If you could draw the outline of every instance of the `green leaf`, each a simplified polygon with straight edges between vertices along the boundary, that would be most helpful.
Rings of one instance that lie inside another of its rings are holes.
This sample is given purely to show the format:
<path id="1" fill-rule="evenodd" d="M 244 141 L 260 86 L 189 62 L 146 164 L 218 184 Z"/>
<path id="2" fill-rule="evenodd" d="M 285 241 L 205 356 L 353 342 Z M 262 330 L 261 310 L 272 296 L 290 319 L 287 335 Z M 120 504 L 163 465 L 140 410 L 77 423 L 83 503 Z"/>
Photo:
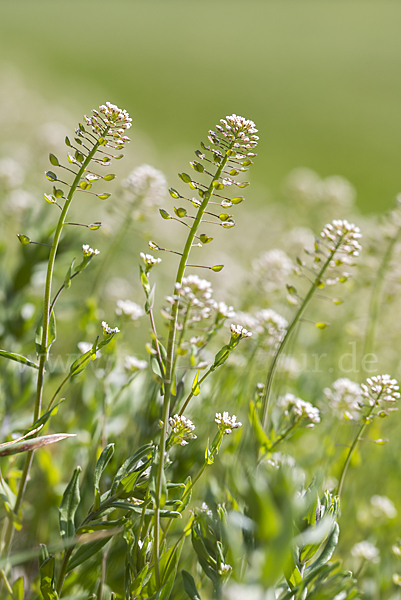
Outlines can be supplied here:
<path id="1" fill-rule="evenodd" d="M 54 166 L 59 166 L 59 161 L 57 157 L 54 154 L 50 153 L 49 156 L 50 163 Z"/>
<path id="2" fill-rule="evenodd" d="M 192 487 L 192 481 L 190 476 L 188 476 L 185 483 L 185 488 L 181 497 L 182 498 L 184 498 L 180 506 L 177 508 L 178 512 L 183 513 L 190 501 L 192 496 L 192 489 L 188 494 L 188 490 Z"/>
<path id="3" fill-rule="evenodd" d="M 220 272 L 224 267 L 224 265 L 216 265 L 211 267 L 210 267 L 212 271 L 216 272 Z"/>
<path id="4" fill-rule="evenodd" d="M 21 576 L 13 583 L 12 588 L 14 596 L 14 600 L 24 600 L 24 578 L 25 577 Z"/>
<path id="5" fill-rule="evenodd" d="M 0 356 L 7 358 L 16 362 L 18 362 L 37 369 L 40 367 L 34 363 L 21 355 L 10 352 L 4 350 L 0 350 Z"/>
<path id="6" fill-rule="evenodd" d="M 249 417 L 257 442 L 258 440 L 260 450 L 262 455 L 266 455 L 270 450 L 272 446 L 272 442 L 268 437 L 265 432 L 260 421 L 258 413 L 255 405 L 253 401 L 250 401 L 250 408 Z"/>
<path id="7" fill-rule="evenodd" d="M 79 547 L 77 551 L 73 555 L 68 563 L 68 567 L 67 568 L 68 572 L 73 570 L 100 551 L 110 540 L 114 534 L 109 535 L 111 536 L 106 536 L 92 542 L 88 542 Z"/>
<path id="8" fill-rule="evenodd" d="M 121 480 L 127 475 L 136 469 L 140 460 L 141 462 L 145 457 L 149 457 L 153 450 L 153 444 L 149 443 L 141 447 L 130 457 L 125 461 L 118 471 L 113 481 L 111 489 L 111 494 L 114 494 Z"/>
<path id="9" fill-rule="evenodd" d="M 93 345 L 91 349 L 85 353 L 75 361 L 71 365 L 69 373 L 71 377 L 77 375 L 83 371 L 89 365 L 91 361 L 96 359 L 96 354 L 97 350 L 101 347 L 101 344 L 97 345 L 98 337 Z M 107 342 L 109 340 L 104 340 Z"/>
<path id="10" fill-rule="evenodd" d="M 61 434 L 53 434 L 32 439 L 28 439 L 17 442 L 8 442 L 4 444 L 0 445 L 0 457 L 7 456 L 23 452 L 31 451 L 43 446 L 58 442 L 69 437 L 75 437 L 76 434 L 59 433 Z"/>
<path id="11" fill-rule="evenodd" d="M 59 406 L 65 400 L 63 399 L 55 405 L 49 410 L 45 413 L 34 423 L 27 429 L 25 430 L 25 434 L 41 426 L 44 426 L 47 422 L 53 415 L 57 414 Z"/>
<path id="12" fill-rule="evenodd" d="M 69 147 L 71 147 L 71 144 L 69 139 L 66 135 L 65 140 L 65 144 Z"/>
<path id="13" fill-rule="evenodd" d="M 103 521 L 105 520 L 100 521 L 80 527 L 76 530 L 76 535 L 80 535 L 90 533 L 97 531 L 101 531 L 118 528 L 122 527 L 126 521 L 125 516 L 120 519 L 111 521 Z"/>
<path id="14" fill-rule="evenodd" d="M 58 595 L 55 589 L 54 580 L 54 569 L 55 561 L 54 556 L 50 555 L 40 566 L 40 587 L 42 595 L 44 600 L 58 600 Z"/>
<path id="15" fill-rule="evenodd" d="M 107 465 L 111 459 L 114 453 L 114 442 L 106 446 L 103 450 L 96 464 L 94 474 L 94 484 L 95 488 L 99 488 L 100 479 L 103 472 Z"/>
<path id="16" fill-rule="evenodd" d="M 146 576 L 148 571 L 149 565 L 147 562 L 142 569 L 140 571 L 134 580 L 131 584 L 130 589 L 130 593 L 132 598 L 136 598 L 140 593 L 144 584 Z"/>
<path id="17" fill-rule="evenodd" d="M 332 530 L 320 555 L 306 570 L 309 573 L 313 572 L 320 568 L 321 566 L 326 564 L 331 558 L 338 543 L 339 535 L 339 525 L 335 522 Z"/>
<path id="18" fill-rule="evenodd" d="M 154 304 L 154 300 L 156 284 L 154 284 L 152 288 L 147 294 L 147 299 L 145 305 L 145 310 L 147 314 L 149 314 L 151 309 L 152 309 Z"/>
<path id="19" fill-rule="evenodd" d="M 199 394 L 201 390 L 199 385 L 198 382 L 200 371 L 201 370 L 198 370 L 194 379 L 192 386 L 192 392 L 194 396 L 200 395 Z"/>
<path id="20" fill-rule="evenodd" d="M 66 289 L 70 287 L 71 283 L 72 270 L 75 262 L 75 258 L 74 258 L 71 263 L 64 280 L 64 286 Z"/>
<path id="21" fill-rule="evenodd" d="M 184 180 L 184 183 L 189 183 L 193 180 L 191 178 L 188 174 L 184 173 L 180 173 L 182 174 L 178 174 L 178 175 L 183 182 Z"/>
<path id="22" fill-rule="evenodd" d="M 79 475 L 81 471 L 81 467 L 77 467 L 74 472 L 70 481 L 64 493 L 59 510 L 59 518 L 60 534 L 63 539 L 65 539 L 73 537 L 75 533 L 74 517 L 80 501 L 79 484 Z"/>
<path id="23" fill-rule="evenodd" d="M 201 600 L 201 598 L 199 592 L 198 592 L 196 587 L 195 582 L 191 574 L 184 570 L 181 571 L 184 587 L 184 589 L 188 596 L 191 600 Z"/>
<path id="24" fill-rule="evenodd" d="M 27 236 L 23 234 L 17 234 L 17 236 L 21 244 L 26 245 L 30 244 L 31 242 L 30 238 Z"/>
<path id="25" fill-rule="evenodd" d="M 46 178 L 51 181 L 57 181 L 57 176 L 54 172 L 50 171 L 46 171 L 45 174 Z"/>

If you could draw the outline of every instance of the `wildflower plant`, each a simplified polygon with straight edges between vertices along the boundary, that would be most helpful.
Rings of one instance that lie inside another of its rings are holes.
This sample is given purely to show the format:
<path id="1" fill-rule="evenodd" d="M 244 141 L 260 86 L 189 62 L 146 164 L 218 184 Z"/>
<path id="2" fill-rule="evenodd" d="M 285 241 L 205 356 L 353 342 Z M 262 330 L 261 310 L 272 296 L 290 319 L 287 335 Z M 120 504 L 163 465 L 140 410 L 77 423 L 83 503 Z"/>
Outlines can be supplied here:
<path id="1" fill-rule="evenodd" d="M 52 170 L 45 173 L 53 187 L 44 197 L 58 216 L 50 241 L 45 235 L 36 241 L 30 231 L 18 234 L 21 252 L 47 253 L 43 303 L 35 334 L 37 359 L 9 350 L 0 350 L 0 357 L 21 365 L 26 373 L 36 373 L 36 391 L 30 416 L 18 421 L 7 442 L 0 444 L 0 455 L 10 462 L 2 470 L 3 525 L 0 562 L 1 598 L 41 598 L 86 597 L 147 600 L 231 598 L 238 587 L 245 598 L 251 582 L 264 596 L 285 600 L 316 598 L 342 600 L 359 597 L 358 585 L 368 561 L 374 566 L 381 552 L 372 542 L 355 540 L 347 555 L 354 574 L 334 556 L 347 504 L 341 506 L 346 476 L 367 430 L 375 435 L 383 418 L 396 411 L 400 396 L 398 382 L 389 375 L 372 375 L 364 382 L 332 377 L 318 391 L 303 374 L 293 353 L 298 328 L 313 325 L 321 332 L 330 324 L 309 317 L 310 303 L 323 299 L 337 307 L 343 300 L 330 294 L 331 288 L 347 282 L 359 258 L 361 231 L 350 221 L 337 219 L 326 225 L 304 256 L 293 260 L 285 250 L 270 249 L 248 263 L 259 292 L 250 301 L 248 292 L 224 300 L 215 295 L 213 283 L 202 274 L 218 277 L 224 266 L 218 256 L 208 265 L 201 260 L 202 248 L 234 227 L 247 182 L 243 177 L 256 156 L 257 132 L 254 122 L 233 114 L 220 121 L 195 153 L 190 173 L 180 172 L 181 185 L 169 190 L 174 206 L 158 209 L 163 223 L 168 220 L 173 244 L 149 241 L 150 252 L 131 253 L 132 263 L 139 263 L 139 286 L 144 294 L 143 306 L 122 294 L 114 305 L 98 301 L 110 262 L 141 206 L 160 206 L 166 185 L 165 177 L 149 164 L 136 167 L 123 181 L 124 219 L 109 247 L 78 240 L 82 227 L 95 236 L 102 222 L 81 223 L 66 220 L 76 196 L 105 200 L 111 195 L 98 186 L 115 178 L 106 170 L 126 146 L 131 120 L 127 112 L 108 102 L 92 112 L 67 140 L 67 163 L 50 154 Z M 43 466 L 54 457 L 44 449 L 57 442 L 56 448 L 78 446 L 62 460 L 63 481 L 68 463 L 69 480 L 58 500 L 58 536 L 41 529 L 32 533 L 29 523 L 30 490 L 43 482 Z M 68 289 L 91 275 L 93 259 L 99 270 L 86 286 L 93 291 L 76 308 L 75 324 L 79 354 L 53 371 L 50 351 L 57 339 L 56 314 Z M 297 456 L 333 422 L 347 431 L 351 440 L 332 464 L 333 485 L 328 485 L 319 470 L 321 457 L 301 466 Z M 335 201 L 341 207 L 352 205 L 353 189 L 338 177 L 325 180 L 303 173 L 304 181 L 292 177 L 292 192 L 302 197 L 312 189 L 314 203 Z M 384 523 L 398 514 L 389 498 L 374 494 L 369 515 Z M 14 164 L 1 161 L 0 177 L 5 187 L 22 176 Z M 39 571 L 23 566 L 27 560 L 20 550 L 26 539 L 38 548 L 28 556 L 38 561 Z M 159 293 L 159 273 L 173 264 L 175 271 L 167 293 Z M 70 260 L 66 273 L 59 253 L 66 238 L 80 259 Z M 68 432 L 44 434 L 45 428 L 61 422 Z M 32 386 L 32 377 L 22 391 L 27 402 Z M 375 332 L 367 331 L 367 346 L 371 351 Z M 393 568 L 392 584 L 399 585 L 398 565 Z M 285 291 L 288 307 L 280 306 L 280 289 Z M 149 334 L 145 345 L 141 329 L 147 326 Z M 387 270 L 391 258 L 386 255 L 381 269 Z M 23 578 L 16 578 L 17 566 L 22 564 Z M 33 320 L 31 310 L 25 306 L 23 313 Z M 373 305 L 376 311 L 379 296 L 376 290 Z"/>

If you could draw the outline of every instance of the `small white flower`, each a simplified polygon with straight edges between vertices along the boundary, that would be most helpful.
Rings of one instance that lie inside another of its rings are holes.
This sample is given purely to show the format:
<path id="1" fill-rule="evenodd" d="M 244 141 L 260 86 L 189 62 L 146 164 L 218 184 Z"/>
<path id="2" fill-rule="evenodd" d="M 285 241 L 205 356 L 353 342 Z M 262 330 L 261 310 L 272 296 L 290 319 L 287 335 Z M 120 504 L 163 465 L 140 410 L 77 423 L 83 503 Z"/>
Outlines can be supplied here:
<path id="1" fill-rule="evenodd" d="M 227 306 L 226 303 L 222 302 L 216 302 L 214 306 L 214 309 L 218 312 L 219 316 L 223 317 L 224 318 L 234 318 L 236 315 L 233 306 Z"/>
<path id="2" fill-rule="evenodd" d="M 196 439 L 197 436 L 193 433 L 195 426 L 191 420 L 182 415 L 177 414 L 169 418 L 169 424 L 171 428 L 173 433 L 175 434 L 173 443 L 177 443 L 182 446 L 188 445 L 187 439 Z"/>
<path id="3" fill-rule="evenodd" d="M 225 434 L 231 434 L 233 429 L 236 429 L 242 426 L 242 423 L 236 420 L 237 419 L 236 415 L 230 416 L 228 412 L 223 412 L 223 416 L 221 413 L 216 413 L 215 421 L 219 428 L 223 430 Z"/>
<path id="4" fill-rule="evenodd" d="M 8 157 L 0 159 L 0 183 L 6 187 L 7 189 L 11 189 L 19 187 L 23 183 L 25 175 L 24 171 L 18 162 Z"/>
<path id="5" fill-rule="evenodd" d="M 380 561 L 379 552 L 378 548 L 371 543 L 367 541 L 363 541 L 354 545 L 351 551 L 352 556 L 359 558 L 362 558 L 373 563 L 377 563 Z"/>
<path id="6" fill-rule="evenodd" d="M 309 402 L 296 397 L 293 393 L 288 393 L 278 399 L 277 404 L 278 407 L 283 410 L 285 416 L 293 417 L 296 422 L 299 422 L 305 420 L 310 422 L 306 427 L 312 428 L 316 424 L 320 423 L 320 410 L 314 406 Z"/>
<path id="7" fill-rule="evenodd" d="M 223 563 L 220 563 L 220 567 L 218 571 L 219 575 L 224 576 L 228 575 L 231 571 L 232 569 L 231 565 Z"/>
<path id="8" fill-rule="evenodd" d="M 400 398 L 399 387 L 397 380 L 392 378 L 387 374 L 374 376 L 366 380 L 366 384 L 361 384 L 362 392 L 363 397 L 370 399 L 370 403 L 375 402 L 379 403 L 383 401 L 390 403 L 394 403 Z"/>
<path id="9" fill-rule="evenodd" d="M 151 254 L 146 254 L 142 252 L 141 251 L 140 256 L 148 270 L 157 264 L 161 263 L 162 259 L 153 257 Z"/>
<path id="10" fill-rule="evenodd" d="M 102 328 L 105 336 L 106 335 L 113 335 L 120 332 L 119 328 L 118 327 L 112 328 L 104 321 L 102 321 Z"/>
<path id="11" fill-rule="evenodd" d="M 249 331 L 240 325 L 231 324 L 230 328 L 233 335 L 237 337 L 244 338 L 251 337 L 253 333 Z"/>
<path id="12" fill-rule="evenodd" d="M 134 321 L 138 319 L 146 313 L 142 308 L 142 307 L 135 303 L 129 300 L 117 300 L 117 304 L 116 313 L 118 315 L 123 315 L 128 316 Z"/>
<path id="13" fill-rule="evenodd" d="M 125 359 L 124 366 L 125 370 L 129 372 L 133 372 L 143 370 L 147 368 L 148 364 L 146 360 L 142 360 L 137 358 L 133 356 L 126 356 Z"/>
<path id="14" fill-rule="evenodd" d="M 100 251 L 96 249 L 92 249 L 88 244 L 84 244 L 82 247 L 83 253 L 85 257 L 95 256 L 99 254 L 100 252 Z"/>

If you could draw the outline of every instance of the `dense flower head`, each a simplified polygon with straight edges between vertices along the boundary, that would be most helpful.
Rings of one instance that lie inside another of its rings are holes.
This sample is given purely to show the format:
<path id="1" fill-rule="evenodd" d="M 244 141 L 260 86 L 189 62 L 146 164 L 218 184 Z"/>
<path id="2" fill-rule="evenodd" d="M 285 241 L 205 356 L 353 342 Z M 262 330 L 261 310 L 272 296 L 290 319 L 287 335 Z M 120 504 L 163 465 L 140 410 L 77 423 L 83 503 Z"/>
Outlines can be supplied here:
<path id="1" fill-rule="evenodd" d="M 236 415 L 230 416 L 228 412 L 223 412 L 223 414 L 219 413 L 216 413 L 215 422 L 224 433 L 225 434 L 231 434 L 233 429 L 237 429 L 242 426 L 242 423 L 238 421 Z"/>
<path id="2" fill-rule="evenodd" d="M 358 256 L 359 252 L 362 248 L 358 241 L 362 236 L 359 228 L 354 224 L 350 223 L 346 220 L 334 220 L 331 224 L 327 224 L 323 229 L 321 235 L 321 239 L 329 241 L 329 250 L 333 252 L 335 251 L 344 253 L 351 256 Z"/>
<path id="3" fill-rule="evenodd" d="M 116 315 L 123 315 L 128 316 L 134 321 L 138 319 L 145 314 L 144 309 L 136 303 L 130 300 L 121 300 L 117 300 Z"/>
<path id="4" fill-rule="evenodd" d="M 130 128 L 132 124 L 132 118 L 130 118 L 128 113 L 126 110 L 118 108 L 117 106 L 107 101 L 106 104 L 99 107 L 99 111 L 104 115 L 104 119 L 107 123 L 112 124 L 117 124 L 120 126 L 125 126 L 126 129 Z"/>
<path id="5" fill-rule="evenodd" d="M 372 397 L 378 400 L 390 402 L 395 402 L 400 398 L 399 387 L 398 383 L 396 379 L 392 379 L 390 375 L 384 374 L 385 375 L 374 376 L 366 380 L 366 384 L 361 384 L 363 395 L 366 398 Z"/>
<path id="6" fill-rule="evenodd" d="M 183 415 L 174 414 L 174 416 L 169 418 L 169 424 L 171 428 L 174 435 L 173 443 L 176 443 L 182 446 L 188 445 L 188 439 L 196 439 L 197 436 L 193 433 L 195 426 L 192 421 Z"/>
<path id="7" fill-rule="evenodd" d="M 214 302 L 213 308 L 217 311 L 219 318 L 225 319 L 228 318 L 234 318 L 236 315 L 235 311 L 233 307 L 234 306 L 229 306 L 224 302 Z"/>
<path id="8" fill-rule="evenodd" d="M 124 132 L 131 127 L 132 121 L 127 111 L 118 107 L 110 102 L 106 102 L 106 104 L 100 106 L 98 110 L 92 109 L 92 115 L 84 115 L 84 119 L 87 125 L 91 127 L 93 133 L 99 138 L 99 142 L 101 146 L 119 149 L 123 148 L 125 143 L 130 141 Z M 76 136 L 85 138 L 86 131 L 81 124 L 76 130 Z M 97 161 L 106 165 L 110 163 L 110 158 L 105 156 L 103 161 Z"/>
<path id="9" fill-rule="evenodd" d="M 109 336 L 109 335 L 113 335 L 120 332 L 119 328 L 117 327 L 113 328 L 109 327 L 109 326 L 106 321 L 102 321 L 102 327 L 104 335 Z"/>
<path id="10" fill-rule="evenodd" d="M 311 428 L 320 422 L 320 410 L 314 406 L 309 402 L 296 397 L 293 393 L 288 393 L 278 399 L 277 405 L 283 412 L 286 417 L 289 417 L 297 423 L 303 421 L 308 421 L 307 427 Z"/>
<path id="11" fill-rule="evenodd" d="M 98 255 L 100 252 L 100 251 L 96 249 L 92 249 L 88 244 L 84 244 L 82 247 L 84 257 L 90 257 Z"/>
<path id="12" fill-rule="evenodd" d="M 361 386 L 347 378 L 340 378 L 333 383 L 331 388 L 324 388 L 324 394 L 329 402 L 330 409 L 339 417 L 351 420 L 357 419 L 364 404 Z"/>
<path id="13" fill-rule="evenodd" d="M 122 181 L 122 186 L 135 196 L 140 202 L 148 206 L 151 206 L 159 204 L 166 194 L 167 188 L 167 182 L 163 173 L 152 166 L 147 164 L 142 165 L 137 167 L 129 174 L 127 178 Z"/>
<path id="14" fill-rule="evenodd" d="M 137 358 L 134 356 L 129 356 L 129 355 L 125 357 L 124 366 L 125 370 L 130 373 L 143 370 L 147 368 L 148 364 L 146 360 L 142 360 Z"/>

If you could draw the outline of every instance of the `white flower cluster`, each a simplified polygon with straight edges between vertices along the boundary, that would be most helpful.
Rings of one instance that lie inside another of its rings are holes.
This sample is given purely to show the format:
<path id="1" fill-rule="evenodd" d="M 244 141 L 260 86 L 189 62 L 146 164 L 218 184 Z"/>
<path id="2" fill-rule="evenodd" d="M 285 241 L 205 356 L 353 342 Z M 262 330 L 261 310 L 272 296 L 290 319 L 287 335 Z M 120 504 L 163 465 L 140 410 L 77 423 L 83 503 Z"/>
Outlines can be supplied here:
<path id="1" fill-rule="evenodd" d="M 242 423 L 238 421 L 236 415 L 230 416 L 228 412 L 223 412 L 223 416 L 221 413 L 216 413 L 215 421 L 219 428 L 224 431 L 224 434 L 228 434 L 232 433 L 232 430 L 241 427 Z"/>
<path id="2" fill-rule="evenodd" d="M 278 408 L 282 409 L 285 416 L 288 417 L 293 418 L 295 422 L 309 421 L 307 427 L 311 428 L 320 422 L 320 410 L 314 406 L 309 402 L 296 397 L 293 393 L 288 393 L 278 399 L 277 404 Z"/>
<path id="3" fill-rule="evenodd" d="M 84 244 L 82 247 L 83 253 L 85 257 L 95 256 L 99 254 L 100 252 L 100 251 L 96 249 L 92 249 L 88 244 Z"/>
<path id="4" fill-rule="evenodd" d="M 218 574 L 221 576 L 227 576 L 232 570 L 232 566 L 228 564 L 222 563 L 220 563 L 220 567 L 218 571 Z"/>
<path id="5" fill-rule="evenodd" d="M 213 290 L 210 282 L 195 275 L 189 275 L 182 278 L 182 283 L 175 283 L 176 295 L 165 298 L 171 305 L 179 300 L 183 311 L 191 309 L 192 312 L 191 317 L 187 322 L 194 323 L 210 317 L 211 312 L 215 305 L 215 302 L 212 297 Z"/>
<path id="6" fill-rule="evenodd" d="M 361 558 L 367 561 L 374 563 L 378 563 L 380 559 L 379 552 L 378 548 L 371 543 L 365 540 L 354 545 L 351 551 L 352 556 L 357 558 Z"/>
<path id="7" fill-rule="evenodd" d="M 142 316 L 146 313 L 137 303 L 129 300 L 123 300 L 119 299 L 121 300 L 117 300 L 117 307 L 115 311 L 117 315 L 124 315 L 130 317 L 134 321 L 138 320 Z"/>
<path id="8" fill-rule="evenodd" d="M 147 361 L 139 359 L 133 356 L 126 356 L 125 358 L 124 367 L 127 372 L 131 373 L 136 371 L 140 371 L 146 369 L 148 365 Z"/>
<path id="9" fill-rule="evenodd" d="M 332 252 L 336 251 L 354 257 L 359 256 L 359 252 L 362 248 L 358 241 L 362 236 L 359 228 L 354 224 L 350 223 L 346 220 L 334 220 L 331 224 L 327 224 L 323 229 L 321 235 L 321 239 L 329 241 L 329 250 Z"/>
<path id="10" fill-rule="evenodd" d="M 259 327 L 259 331 L 261 330 L 269 336 L 273 344 L 282 341 L 286 333 L 288 325 L 287 320 L 272 309 L 263 309 L 255 314 Z"/>
<path id="11" fill-rule="evenodd" d="M 188 439 L 196 439 L 197 436 L 193 433 L 195 427 L 192 421 L 184 416 L 177 414 L 169 418 L 169 424 L 171 428 L 173 433 L 175 434 L 173 443 L 177 443 L 182 446 L 188 445 Z"/>
<path id="12" fill-rule="evenodd" d="M 92 109 L 93 116 L 84 115 L 85 123 L 91 127 L 94 133 L 103 137 L 103 143 L 101 139 L 100 142 L 107 147 L 117 147 L 109 142 L 117 143 L 118 150 L 123 147 L 125 143 L 131 140 L 125 135 L 125 130 L 130 128 L 132 124 L 132 120 L 126 110 L 118 108 L 116 105 L 107 102 L 99 107 L 99 110 Z M 80 127 L 76 129 L 76 134 L 83 138 L 86 132 Z M 110 161 L 105 160 L 104 163 L 108 165 Z"/>
<path id="13" fill-rule="evenodd" d="M 366 380 L 366 384 L 361 384 L 362 392 L 363 397 L 377 402 L 386 401 L 384 402 L 394 403 L 400 398 L 399 387 L 397 380 L 392 378 L 387 374 L 374 376 Z"/>
<path id="14" fill-rule="evenodd" d="M 353 420 L 357 419 L 364 404 L 361 386 L 347 378 L 340 378 L 333 383 L 331 388 L 326 388 L 323 390 L 324 394 L 329 402 L 329 406 L 333 413 L 340 418 L 344 418 L 348 420 Z"/>
<path id="15" fill-rule="evenodd" d="M 167 186 L 167 182 L 163 173 L 152 166 L 147 164 L 143 164 L 132 171 L 127 178 L 122 181 L 122 186 L 125 188 L 144 204 L 150 207 L 159 204 L 166 194 Z"/>
<path id="16" fill-rule="evenodd" d="M 393 502 L 386 496 L 375 495 L 370 498 L 371 512 L 372 516 L 377 519 L 392 519 L 397 516 L 398 512 Z"/>
<path id="17" fill-rule="evenodd" d="M 255 135 L 258 131 L 256 128 L 255 124 L 252 120 L 248 120 L 243 117 L 233 114 L 223 119 L 220 120 L 221 126 L 216 127 L 226 138 L 230 139 L 239 138 L 246 142 L 253 142 L 254 146 L 256 143 L 259 138 Z"/>
<path id="18" fill-rule="evenodd" d="M 238 325 L 231 324 L 230 328 L 232 335 L 242 338 L 247 338 L 252 336 L 252 332 L 249 331 L 242 326 L 237 324 Z"/>
<path id="19" fill-rule="evenodd" d="M 102 328 L 105 335 L 113 335 L 120 332 L 119 328 L 118 327 L 112 328 L 104 321 L 102 321 Z"/>
<path id="20" fill-rule="evenodd" d="M 224 319 L 229 318 L 234 318 L 236 315 L 233 306 L 227 306 L 225 302 L 215 302 L 213 307 L 217 312 L 219 317 Z"/>
<path id="21" fill-rule="evenodd" d="M 252 262 L 253 273 L 256 277 L 257 285 L 261 285 L 264 291 L 268 294 L 272 294 L 278 291 L 285 289 L 285 283 L 293 272 L 294 266 L 293 262 L 283 250 L 279 249 L 272 249 L 262 254 Z"/>
<path id="22" fill-rule="evenodd" d="M 148 271 L 154 266 L 157 264 L 161 263 L 162 259 L 153 257 L 151 254 L 146 254 L 142 252 L 141 251 L 140 256 L 144 263 L 145 263 L 146 269 Z"/>

